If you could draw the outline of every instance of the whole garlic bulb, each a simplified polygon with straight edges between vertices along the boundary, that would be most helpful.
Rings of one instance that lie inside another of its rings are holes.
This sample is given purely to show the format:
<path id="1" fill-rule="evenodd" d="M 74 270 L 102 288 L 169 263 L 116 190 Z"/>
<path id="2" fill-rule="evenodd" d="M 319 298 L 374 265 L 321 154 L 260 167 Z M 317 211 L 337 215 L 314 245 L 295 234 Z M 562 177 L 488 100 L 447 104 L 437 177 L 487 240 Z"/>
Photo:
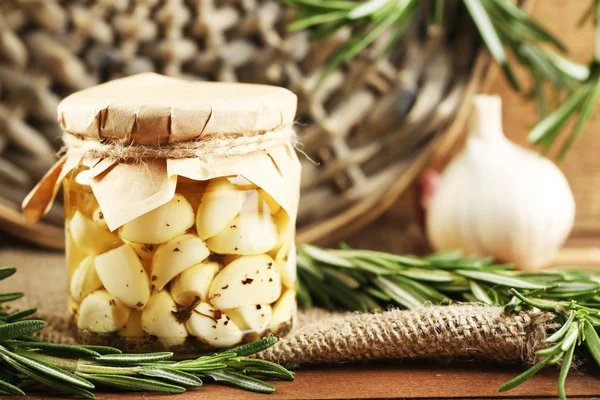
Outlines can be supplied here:
<path id="1" fill-rule="evenodd" d="M 426 226 L 429 239 L 435 250 L 461 249 L 467 253 L 482 256 L 491 255 L 504 262 L 510 262 L 522 269 L 533 269 L 541 267 L 551 262 L 571 231 L 575 215 L 575 204 L 573 194 L 562 172 L 549 160 L 506 139 L 502 131 L 501 116 L 501 101 L 499 97 L 479 95 L 474 97 L 474 108 L 470 123 L 470 134 L 464 148 L 448 166 L 441 177 L 439 185 L 428 206 Z"/>

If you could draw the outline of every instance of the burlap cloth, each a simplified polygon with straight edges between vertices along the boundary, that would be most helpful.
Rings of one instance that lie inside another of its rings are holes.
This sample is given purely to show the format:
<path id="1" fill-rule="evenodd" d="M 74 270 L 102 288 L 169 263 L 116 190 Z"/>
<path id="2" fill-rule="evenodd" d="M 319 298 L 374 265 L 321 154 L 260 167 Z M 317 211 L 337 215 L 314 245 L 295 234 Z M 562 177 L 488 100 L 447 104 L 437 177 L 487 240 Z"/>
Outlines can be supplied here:
<path id="1" fill-rule="evenodd" d="M 327 363 L 367 360 L 438 359 L 478 359 L 503 363 L 519 361 L 530 362 L 534 359 L 533 351 L 543 345 L 551 314 L 535 312 L 524 312 L 516 314 L 505 314 L 502 308 L 470 304 L 448 306 L 431 306 L 409 311 L 393 310 L 376 313 L 334 313 L 319 309 L 301 310 L 296 329 L 270 349 L 260 354 L 262 358 L 283 363 Z M 0 249 L 0 265 L 12 265 L 18 268 L 17 274 L 0 283 L 0 291 L 24 291 L 27 297 L 12 304 L 18 307 L 38 307 L 39 314 L 50 323 L 41 336 L 48 340 L 75 343 L 68 327 L 66 307 L 66 271 L 63 254 L 21 248 Z"/>

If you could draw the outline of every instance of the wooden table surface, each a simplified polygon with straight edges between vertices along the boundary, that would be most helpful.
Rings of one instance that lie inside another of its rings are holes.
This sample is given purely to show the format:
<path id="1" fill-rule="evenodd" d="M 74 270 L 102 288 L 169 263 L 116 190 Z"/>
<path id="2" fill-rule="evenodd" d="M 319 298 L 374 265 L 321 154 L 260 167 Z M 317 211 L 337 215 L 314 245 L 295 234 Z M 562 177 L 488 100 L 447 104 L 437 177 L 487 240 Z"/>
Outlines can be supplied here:
<path id="1" fill-rule="evenodd" d="M 497 390 L 500 385 L 518 374 L 521 370 L 519 366 L 506 367 L 475 365 L 468 363 L 458 363 L 445 364 L 406 362 L 402 363 L 375 363 L 360 365 L 322 366 L 302 369 L 297 371 L 297 379 L 293 382 L 273 382 L 277 392 L 270 395 L 256 394 L 226 387 L 213 385 L 192 390 L 183 394 L 167 397 L 176 400 L 217 399 L 238 400 L 273 399 L 551 399 L 556 398 L 556 384 L 558 373 L 555 369 L 544 370 L 522 386 L 505 393 L 498 393 Z M 600 370 L 595 374 L 585 374 L 573 372 L 567 381 L 567 393 L 570 399 L 600 399 Z M 98 400 L 137 400 L 164 399 L 166 395 L 143 393 L 129 394 L 97 393 Z M 48 400 L 49 396 L 30 396 L 29 399 Z"/>

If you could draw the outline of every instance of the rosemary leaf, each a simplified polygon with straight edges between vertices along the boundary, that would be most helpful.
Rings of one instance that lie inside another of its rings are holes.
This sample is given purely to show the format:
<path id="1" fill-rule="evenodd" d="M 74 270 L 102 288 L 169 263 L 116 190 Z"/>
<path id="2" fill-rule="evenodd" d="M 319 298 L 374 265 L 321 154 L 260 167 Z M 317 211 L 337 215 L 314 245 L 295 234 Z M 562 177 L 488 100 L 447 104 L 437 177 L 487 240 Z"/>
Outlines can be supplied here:
<path id="1" fill-rule="evenodd" d="M 165 368 L 161 368 L 150 367 L 141 369 L 139 373 L 144 376 L 155 378 L 159 378 L 163 380 L 167 381 L 173 384 L 182 386 L 187 387 L 199 387 L 203 385 L 202 380 L 196 376 L 182 371 L 172 370 Z"/>
<path id="2" fill-rule="evenodd" d="M 561 369 L 559 374 L 558 383 L 558 388 L 559 398 L 562 400 L 566 400 L 567 398 L 565 388 L 565 384 L 569 370 L 570 369 L 574 351 L 576 346 L 575 341 L 565 350 L 565 354 L 562 363 Z"/>
<path id="3" fill-rule="evenodd" d="M 352 268 L 352 263 L 346 259 L 335 254 L 329 251 L 324 250 L 312 245 L 307 244 L 302 247 L 303 252 L 307 254 L 310 257 L 318 262 L 335 266 L 341 267 Z"/>
<path id="4" fill-rule="evenodd" d="M 0 267 L 0 280 L 2 280 L 12 275 L 16 272 L 16 268 L 14 267 Z"/>
<path id="5" fill-rule="evenodd" d="M 498 391 L 500 392 L 504 392 L 514 388 L 514 387 L 518 386 L 530 378 L 534 375 L 548 363 L 552 357 L 552 355 L 549 355 L 518 376 L 510 380 L 501 386 Z"/>
<path id="6" fill-rule="evenodd" d="M 262 393 L 271 393 L 275 391 L 275 388 L 271 385 L 265 382 L 231 370 L 218 370 L 214 371 L 208 371 L 201 374 L 210 378 L 216 382 L 246 390 Z"/>
<path id="7" fill-rule="evenodd" d="M 355 8 L 348 14 L 348 18 L 353 19 L 357 19 L 365 17 L 369 15 L 373 14 L 387 5 L 392 2 L 389 0 L 368 0 L 363 3 Z"/>
<path id="8" fill-rule="evenodd" d="M 588 350 L 592 356 L 598 366 L 600 366 L 600 339 L 597 332 L 587 318 L 583 320 L 583 330 L 585 337 L 585 343 Z"/>
<path id="9" fill-rule="evenodd" d="M 357 5 L 353 1 L 335 0 L 281 0 L 285 3 L 289 5 L 301 6 L 305 6 L 318 9 L 333 10 L 345 10 L 349 11 Z"/>
<path id="10" fill-rule="evenodd" d="M 537 284 L 513 277 L 510 277 L 488 272 L 463 270 L 457 270 L 456 273 L 468 278 L 501 286 L 520 289 L 545 289 L 544 285 Z"/>
<path id="11" fill-rule="evenodd" d="M 92 393 L 85 389 L 79 388 L 81 387 L 71 385 L 55 378 L 50 375 L 45 374 L 33 369 L 27 367 L 1 353 L 0 354 L 0 358 L 13 369 L 28 377 L 29 377 L 40 383 L 44 384 L 60 392 L 70 394 L 89 399 L 94 399 L 95 397 Z"/>
<path id="12" fill-rule="evenodd" d="M 411 309 L 419 307 L 423 305 L 421 301 L 408 291 L 399 286 L 395 284 L 391 281 L 383 277 L 378 277 L 373 279 L 373 283 L 380 289 L 389 296 L 395 301 L 403 306 L 408 309 Z"/>
<path id="13" fill-rule="evenodd" d="M 117 354 L 121 354 L 122 352 L 121 350 L 111 347 L 106 346 L 90 345 L 81 345 L 83 346 L 78 346 L 80 347 L 97 352 L 101 355 Z"/>
<path id="14" fill-rule="evenodd" d="M 277 339 L 274 335 L 266 338 L 253 342 L 236 347 L 227 351 L 227 353 L 234 353 L 238 356 L 242 356 L 243 357 L 255 354 L 267 349 L 274 345 L 277 341 Z"/>
<path id="15" fill-rule="evenodd" d="M 27 309 L 15 312 L 4 317 L 4 320 L 8 322 L 14 322 L 29 316 L 35 313 L 38 310 L 35 308 L 29 308 L 31 309 Z"/>
<path id="16" fill-rule="evenodd" d="M 128 376 L 101 374 L 80 374 L 91 381 L 109 387 L 129 391 L 136 391 L 159 392 L 173 394 L 177 394 L 185 392 L 185 388 L 177 385 L 170 384 L 155 380 L 140 378 Z"/>
<path id="17" fill-rule="evenodd" d="M 23 297 L 24 294 L 21 292 L 14 292 L 12 293 L 6 293 L 0 294 L 0 303 L 2 303 L 12 301 Z"/>
<path id="18" fill-rule="evenodd" d="M 20 388 L 9 383 L 1 379 L 0 380 L 0 390 L 5 394 L 10 395 L 14 395 L 25 396 L 25 394 Z"/>
<path id="19" fill-rule="evenodd" d="M 479 301 L 485 304 L 491 305 L 494 304 L 494 303 L 483 288 L 476 281 L 472 280 L 469 282 L 469 286 L 474 297 Z"/>
<path id="20" fill-rule="evenodd" d="M 301 19 L 295 21 L 288 26 L 288 30 L 294 32 L 298 31 L 303 30 L 312 26 L 324 23 L 333 22 L 345 18 L 346 13 L 342 11 L 334 11 L 327 13 L 314 15 Z"/>
<path id="21" fill-rule="evenodd" d="M 503 69 L 510 83 L 516 91 L 520 91 L 520 86 L 509 64 L 504 48 L 500 39 L 489 16 L 479 0 L 463 0 L 464 4 L 471 15 L 482 37 L 486 44 L 488 49 L 494 58 Z"/>
<path id="22" fill-rule="evenodd" d="M 247 372 L 248 369 L 256 371 L 269 371 L 269 376 L 290 381 L 294 379 L 294 373 L 279 365 L 265 360 L 255 359 L 250 359 L 243 357 L 237 357 L 227 361 L 226 364 L 230 367 Z"/>
<path id="23" fill-rule="evenodd" d="M 17 362 L 23 366 L 66 383 L 67 384 L 84 389 L 93 389 L 94 385 L 88 381 L 72 373 L 50 364 L 9 351 L 0 345 L 0 354 Z"/>
<path id="24" fill-rule="evenodd" d="M 600 95 L 600 77 L 596 77 L 596 81 L 592 87 L 583 103 L 575 128 L 562 148 L 558 156 L 558 159 L 563 159 L 574 144 L 581 135 L 586 125 L 594 114 Z M 600 45 L 600 38 L 598 38 L 597 45 Z"/>
<path id="25" fill-rule="evenodd" d="M 56 353 L 63 356 L 89 358 L 101 356 L 98 352 L 80 346 L 41 342 L 35 342 L 15 340 L 11 340 L 3 343 L 3 344 L 12 348 L 26 348 L 38 350 L 52 354 Z"/>
<path id="26" fill-rule="evenodd" d="M 558 108 L 536 124 L 529 134 L 528 140 L 533 143 L 540 143 L 545 140 L 553 138 L 564 125 L 575 111 L 580 107 L 585 99 L 589 89 L 588 85 L 584 85 L 571 94 L 567 100 Z"/>
<path id="27" fill-rule="evenodd" d="M 173 356 L 173 352 L 159 352 L 157 353 L 135 354 L 125 354 L 103 355 L 96 358 L 95 361 L 98 363 L 106 363 L 116 365 L 124 365 L 124 366 L 137 364 L 171 359 Z"/>
<path id="28" fill-rule="evenodd" d="M 12 322 L 8 324 L 0 326 L 0 342 L 6 340 L 18 338 L 18 337 L 28 335 L 41 329 L 47 326 L 44 321 L 34 320 L 26 320 L 24 321 Z"/>
<path id="29" fill-rule="evenodd" d="M 561 339 L 567 332 L 569 330 L 572 323 L 575 317 L 575 311 L 571 311 L 568 318 L 562 325 L 560 329 L 546 339 L 547 344 L 548 343 L 554 343 Z"/>
<path id="30" fill-rule="evenodd" d="M 449 283 L 453 282 L 457 279 L 449 273 L 444 271 L 437 271 L 425 270 L 414 268 L 404 270 L 400 270 L 396 271 L 396 274 L 420 281 L 440 283 Z"/>

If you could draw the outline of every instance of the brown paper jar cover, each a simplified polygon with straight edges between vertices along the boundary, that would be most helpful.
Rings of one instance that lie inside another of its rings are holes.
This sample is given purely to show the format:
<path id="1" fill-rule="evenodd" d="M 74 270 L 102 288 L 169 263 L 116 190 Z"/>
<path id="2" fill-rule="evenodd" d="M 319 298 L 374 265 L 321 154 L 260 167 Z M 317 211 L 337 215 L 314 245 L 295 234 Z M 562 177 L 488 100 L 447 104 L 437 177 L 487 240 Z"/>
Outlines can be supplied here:
<path id="1" fill-rule="evenodd" d="M 159 144 L 191 141 L 212 134 L 239 134 L 268 131 L 292 124 L 296 111 L 297 97 L 285 88 L 264 85 L 195 81 L 187 81 L 152 73 L 145 73 L 113 81 L 77 92 L 64 99 L 58 106 L 58 117 L 60 125 L 66 132 L 83 137 L 140 144 Z"/>

